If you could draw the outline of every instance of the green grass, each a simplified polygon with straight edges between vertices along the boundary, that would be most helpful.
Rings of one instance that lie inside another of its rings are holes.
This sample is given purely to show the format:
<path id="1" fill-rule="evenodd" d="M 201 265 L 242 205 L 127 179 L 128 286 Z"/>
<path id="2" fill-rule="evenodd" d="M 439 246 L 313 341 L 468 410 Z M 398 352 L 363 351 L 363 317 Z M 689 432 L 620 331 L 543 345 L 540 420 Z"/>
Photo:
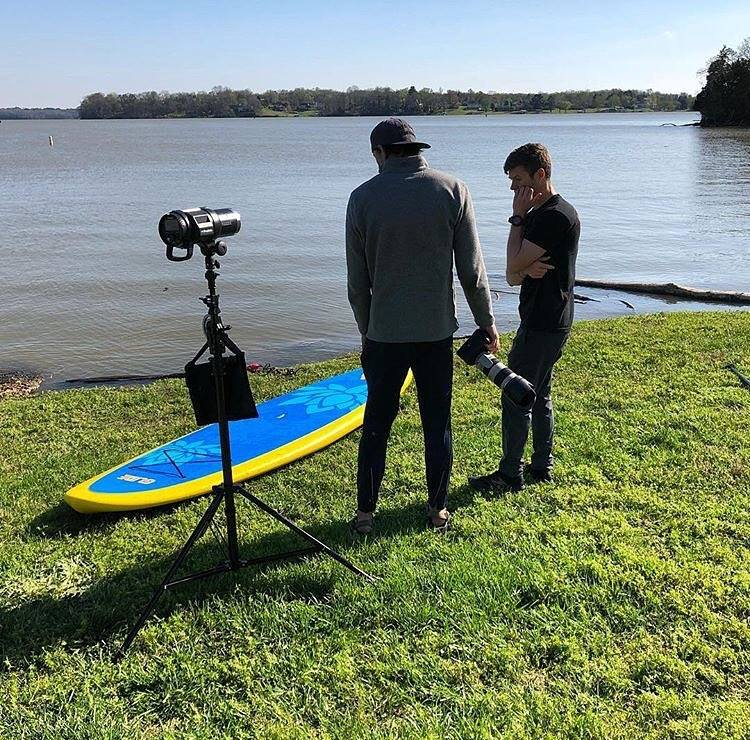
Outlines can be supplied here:
<path id="1" fill-rule="evenodd" d="M 410 390 L 393 432 L 376 538 L 351 544 L 345 523 L 354 507 L 357 433 L 313 457 L 251 484 L 253 490 L 381 579 L 371 586 L 324 557 L 224 576 L 169 592 L 122 664 L 109 658 L 208 502 L 204 498 L 164 511 L 84 518 L 60 501 L 68 486 L 191 428 L 191 412 L 180 381 L 164 381 L 146 387 L 58 392 L 0 402 L 0 738 L 278 737 L 743 738 L 750 732 L 750 395 L 721 365 L 730 360 L 750 370 L 750 313 L 652 315 L 577 325 L 556 376 L 558 481 L 500 498 L 477 495 L 465 486 L 466 475 L 496 466 L 499 441 L 498 393 L 479 373 L 457 364 L 454 415 L 456 459 L 451 500 L 456 528 L 443 538 L 422 529 L 424 489 L 421 437 L 415 395 Z M 293 545 L 293 537 L 241 504 L 241 544 L 247 556 Z M 257 377 L 255 394 L 261 399 L 355 365 L 355 357 L 302 367 L 294 378 Z M 220 556 L 208 535 L 197 546 L 189 567 L 208 567 Z"/>

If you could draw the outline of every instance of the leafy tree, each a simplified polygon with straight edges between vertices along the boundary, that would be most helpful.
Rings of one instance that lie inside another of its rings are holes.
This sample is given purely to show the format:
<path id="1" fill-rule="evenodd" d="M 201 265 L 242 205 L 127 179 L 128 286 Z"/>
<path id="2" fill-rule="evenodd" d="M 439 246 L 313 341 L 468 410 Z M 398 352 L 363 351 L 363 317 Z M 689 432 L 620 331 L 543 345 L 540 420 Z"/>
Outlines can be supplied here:
<path id="1" fill-rule="evenodd" d="M 718 54 L 710 60 L 705 72 L 706 78 L 704 87 L 695 99 L 694 109 L 702 113 L 701 126 L 750 126 L 750 38 L 747 38 L 736 51 L 726 46 L 722 47 Z"/>

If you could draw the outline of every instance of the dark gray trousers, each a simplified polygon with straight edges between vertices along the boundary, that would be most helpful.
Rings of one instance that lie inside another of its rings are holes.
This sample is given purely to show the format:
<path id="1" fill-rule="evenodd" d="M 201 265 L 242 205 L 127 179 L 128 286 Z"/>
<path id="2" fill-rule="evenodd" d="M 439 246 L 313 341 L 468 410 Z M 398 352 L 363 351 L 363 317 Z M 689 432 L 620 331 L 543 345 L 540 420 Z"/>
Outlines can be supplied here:
<path id="1" fill-rule="evenodd" d="M 548 471 L 553 465 L 552 451 L 554 428 L 554 417 L 551 396 L 551 385 L 554 365 L 561 356 L 570 331 L 545 331 L 525 328 L 521 326 L 516 335 L 508 357 L 508 367 L 534 385 L 536 400 L 530 412 L 523 412 L 502 396 L 502 439 L 503 455 L 500 465 L 500 472 L 506 477 L 516 479 L 522 476 L 524 451 L 530 427 L 532 431 L 533 449 L 531 468 Z"/>

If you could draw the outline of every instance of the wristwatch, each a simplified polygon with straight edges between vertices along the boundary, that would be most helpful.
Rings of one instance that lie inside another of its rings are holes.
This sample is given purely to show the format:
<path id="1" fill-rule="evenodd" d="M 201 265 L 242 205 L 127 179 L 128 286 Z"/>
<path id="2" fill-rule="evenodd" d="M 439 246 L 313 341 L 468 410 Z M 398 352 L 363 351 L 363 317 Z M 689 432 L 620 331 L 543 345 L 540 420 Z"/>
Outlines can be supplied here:
<path id="1" fill-rule="evenodd" d="M 519 215 L 513 215 L 507 219 L 509 223 L 514 226 L 519 226 L 523 225 L 524 221 L 523 217 Z"/>

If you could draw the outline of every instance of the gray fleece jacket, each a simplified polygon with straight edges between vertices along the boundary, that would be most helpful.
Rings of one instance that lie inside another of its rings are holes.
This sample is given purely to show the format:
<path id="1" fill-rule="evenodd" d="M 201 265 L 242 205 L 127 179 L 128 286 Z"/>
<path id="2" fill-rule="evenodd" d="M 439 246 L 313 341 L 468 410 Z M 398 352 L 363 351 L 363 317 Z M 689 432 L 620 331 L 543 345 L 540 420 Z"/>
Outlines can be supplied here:
<path id="1" fill-rule="evenodd" d="M 453 280 L 453 264 L 477 326 L 489 326 L 494 322 L 487 276 L 476 228 L 472 201 L 467 186 L 455 177 L 430 168 L 424 158 L 418 155 L 404 158 L 388 157 L 380 173 L 354 190 L 349 199 L 346 220 L 346 250 L 349 298 L 360 333 L 377 342 L 417 342 L 441 340 L 452 335 L 458 327 Z"/>

